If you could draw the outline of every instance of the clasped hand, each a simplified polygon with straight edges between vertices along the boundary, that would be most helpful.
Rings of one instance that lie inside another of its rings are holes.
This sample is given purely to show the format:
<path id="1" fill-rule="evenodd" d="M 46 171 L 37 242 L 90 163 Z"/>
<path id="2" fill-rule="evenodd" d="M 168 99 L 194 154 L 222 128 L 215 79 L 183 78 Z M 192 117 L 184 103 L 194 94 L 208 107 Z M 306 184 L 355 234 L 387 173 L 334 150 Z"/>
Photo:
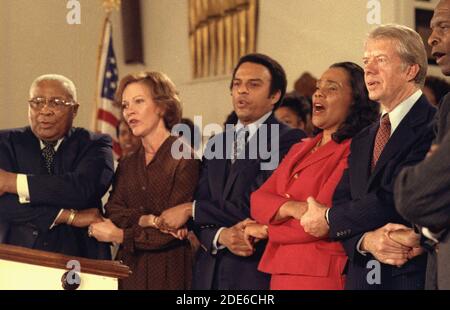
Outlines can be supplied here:
<path id="1" fill-rule="evenodd" d="M 169 228 L 163 225 L 161 225 L 161 221 L 160 218 L 152 214 L 148 214 L 150 215 L 142 215 L 139 220 L 139 226 L 146 228 L 150 227 L 153 228 L 157 229 L 163 233 L 169 234 L 173 236 L 173 237 L 181 240 L 185 239 L 188 235 L 188 230 L 186 226 L 174 229 Z"/>
<path id="2" fill-rule="evenodd" d="M 370 253 L 379 261 L 383 263 L 400 267 L 405 264 L 408 260 L 420 255 L 424 252 L 420 245 L 420 235 L 416 234 L 412 229 L 400 224 L 389 223 L 378 229 L 365 234 L 361 243 L 361 249 Z"/>
<path id="3" fill-rule="evenodd" d="M 259 225 L 253 220 L 248 218 L 231 227 L 225 228 L 221 230 L 218 240 L 219 244 L 226 247 L 229 251 L 236 255 L 245 257 L 250 256 L 254 253 L 254 244 L 255 240 L 250 241 L 250 237 L 245 233 L 248 228 L 252 225 Z"/>

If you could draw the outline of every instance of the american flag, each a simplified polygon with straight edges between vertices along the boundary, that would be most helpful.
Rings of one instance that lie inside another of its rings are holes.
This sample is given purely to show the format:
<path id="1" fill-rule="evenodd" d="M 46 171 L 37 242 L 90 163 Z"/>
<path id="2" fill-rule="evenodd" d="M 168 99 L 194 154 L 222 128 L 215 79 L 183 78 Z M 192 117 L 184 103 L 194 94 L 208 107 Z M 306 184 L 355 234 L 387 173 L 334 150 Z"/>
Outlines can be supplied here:
<path id="1" fill-rule="evenodd" d="M 106 20 L 105 26 L 102 39 L 102 44 L 100 54 L 100 59 L 98 69 L 97 86 L 98 84 L 97 97 L 97 108 L 95 124 L 95 130 L 110 135 L 113 140 L 113 150 L 115 158 L 120 157 L 121 152 L 116 135 L 116 126 L 118 125 L 121 115 L 120 107 L 114 103 L 114 97 L 118 84 L 118 72 L 116 59 L 113 47 L 112 32 L 112 26 L 110 21 Z"/>

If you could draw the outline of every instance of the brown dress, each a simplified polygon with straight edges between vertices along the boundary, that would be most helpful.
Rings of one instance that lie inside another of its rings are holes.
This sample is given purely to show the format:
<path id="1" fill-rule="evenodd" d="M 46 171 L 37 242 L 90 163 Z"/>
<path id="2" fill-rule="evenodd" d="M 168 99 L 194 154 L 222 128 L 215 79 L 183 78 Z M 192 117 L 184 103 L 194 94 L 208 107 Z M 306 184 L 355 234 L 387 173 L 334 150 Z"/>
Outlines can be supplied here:
<path id="1" fill-rule="evenodd" d="M 117 170 L 112 193 L 106 206 L 106 213 L 113 223 L 124 230 L 124 240 L 119 249 L 118 258 L 128 265 L 133 273 L 127 278 L 119 282 L 119 289 L 189 289 L 191 284 L 192 252 L 190 245 L 187 240 L 180 241 L 169 234 L 165 234 L 154 228 L 143 228 L 138 225 L 140 216 L 146 214 L 160 215 L 162 211 L 182 203 L 192 201 L 198 178 L 200 161 L 193 159 L 174 159 L 171 154 L 171 146 L 178 138 L 170 136 L 163 143 L 150 163 L 146 167 L 144 150 L 142 146 L 136 153 L 121 161 Z"/>

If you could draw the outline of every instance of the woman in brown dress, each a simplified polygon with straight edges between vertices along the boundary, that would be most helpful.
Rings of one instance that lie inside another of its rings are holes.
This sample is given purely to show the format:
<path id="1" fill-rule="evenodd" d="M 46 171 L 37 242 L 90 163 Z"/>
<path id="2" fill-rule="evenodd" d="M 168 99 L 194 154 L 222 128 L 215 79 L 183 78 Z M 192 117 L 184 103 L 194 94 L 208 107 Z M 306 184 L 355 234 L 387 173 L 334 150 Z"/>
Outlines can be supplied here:
<path id="1" fill-rule="evenodd" d="M 191 201 L 198 180 L 199 164 L 198 160 L 180 158 L 172 153 L 172 144 L 176 148 L 180 143 L 178 138 L 170 135 L 171 128 L 180 121 L 181 115 L 180 102 L 174 85 L 166 75 L 158 72 L 149 72 L 125 76 L 120 83 L 116 97 L 122 105 L 123 115 L 134 135 L 140 137 L 142 145 L 135 153 L 120 161 L 116 174 L 112 193 L 106 206 L 106 213 L 109 219 L 90 226 L 90 234 L 100 241 L 120 243 L 118 256 L 133 272 L 129 277 L 120 281 L 119 289 L 189 289 L 191 281 L 192 251 L 189 243 L 185 238 L 187 234 L 186 228 L 170 232 L 161 232 L 156 225 L 158 215 L 163 211 L 178 204 Z"/>

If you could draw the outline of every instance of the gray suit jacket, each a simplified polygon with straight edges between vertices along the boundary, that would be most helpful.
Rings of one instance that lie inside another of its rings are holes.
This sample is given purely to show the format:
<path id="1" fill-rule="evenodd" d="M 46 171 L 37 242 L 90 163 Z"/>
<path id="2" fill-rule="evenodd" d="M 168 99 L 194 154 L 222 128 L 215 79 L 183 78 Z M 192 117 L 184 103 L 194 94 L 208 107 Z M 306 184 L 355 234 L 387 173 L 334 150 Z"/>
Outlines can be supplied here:
<path id="1" fill-rule="evenodd" d="M 433 251 L 429 256 L 429 265 L 427 271 L 427 288 L 450 289 L 450 267 L 448 263 L 450 259 L 450 235 L 448 231 L 450 227 L 450 93 L 443 99 L 437 124 L 438 132 L 435 143 L 440 145 L 439 149 L 430 157 L 414 167 L 409 167 L 403 170 L 396 180 L 395 195 L 397 209 L 400 214 L 412 222 L 428 228 L 438 236 L 439 240 L 438 251 Z"/>

